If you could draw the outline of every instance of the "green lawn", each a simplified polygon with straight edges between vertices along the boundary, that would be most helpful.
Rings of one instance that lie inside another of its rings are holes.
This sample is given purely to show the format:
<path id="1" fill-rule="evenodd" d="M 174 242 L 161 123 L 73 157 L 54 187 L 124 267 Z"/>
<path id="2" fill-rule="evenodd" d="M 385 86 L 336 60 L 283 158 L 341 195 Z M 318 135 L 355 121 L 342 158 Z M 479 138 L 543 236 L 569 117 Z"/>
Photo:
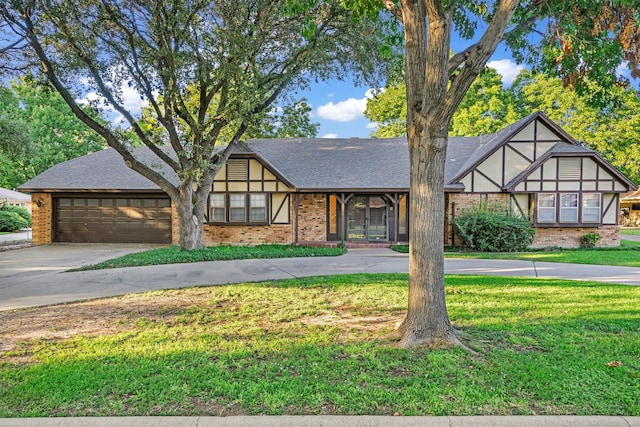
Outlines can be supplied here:
<path id="1" fill-rule="evenodd" d="M 633 229 L 621 228 L 621 234 L 633 235 L 640 236 L 640 229 Z"/>
<path id="2" fill-rule="evenodd" d="M 130 254 L 93 265 L 84 266 L 72 271 L 93 270 L 109 268 L 183 263 L 194 262 L 245 259 L 326 256 L 337 256 L 347 253 L 345 248 L 312 247 L 271 244 L 252 246 L 234 246 L 230 245 L 214 246 L 199 250 L 184 251 L 177 246 L 156 249 Z"/>
<path id="3" fill-rule="evenodd" d="M 514 259 L 536 261 L 565 263 L 607 265 L 621 266 L 640 267 L 640 242 L 621 240 L 621 246 L 617 248 L 573 249 L 551 250 L 547 251 L 537 250 L 526 252 L 498 253 L 453 251 L 445 251 L 445 257 L 454 258 L 495 259 Z M 391 248 L 399 252 L 408 253 L 408 245 L 400 245 Z"/>
<path id="4" fill-rule="evenodd" d="M 498 259 L 515 259 L 536 261 L 566 263 L 581 264 L 607 265 L 637 267 L 640 267 L 640 242 L 630 242 L 622 241 L 621 247 L 613 249 L 589 249 L 569 250 L 547 251 L 525 252 L 517 253 L 480 253 L 452 252 L 444 254 L 446 257 L 457 258 Z"/>
<path id="5" fill-rule="evenodd" d="M 467 415 L 556 414 L 640 416 L 640 333 L 637 310 L 640 305 L 640 288 L 570 281 L 476 276 L 447 276 L 446 289 L 451 320 L 462 330 L 465 344 L 476 351 L 476 355 L 459 348 L 447 350 L 399 349 L 387 338 L 405 311 L 407 296 L 406 274 L 336 276 L 146 293 L 73 304 L 0 313 L 0 417 L 139 415 L 333 414 Z"/>

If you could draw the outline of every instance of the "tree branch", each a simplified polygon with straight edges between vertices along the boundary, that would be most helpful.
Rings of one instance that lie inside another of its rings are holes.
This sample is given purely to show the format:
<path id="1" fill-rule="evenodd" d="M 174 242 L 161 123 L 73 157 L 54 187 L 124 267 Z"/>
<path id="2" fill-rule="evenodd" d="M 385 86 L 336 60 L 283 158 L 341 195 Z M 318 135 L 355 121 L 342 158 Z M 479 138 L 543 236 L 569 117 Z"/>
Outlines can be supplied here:
<path id="1" fill-rule="evenodd" d="M 510 23 L 513 16 L 519 4 L 520 0 L 501 0 L 496 7 L 496 10 L 487 29 L 480 39 L 466 54 L 467 56 L 459 73 L 451 83 L 450 87 L 445 96 L 440 111 L 441 116 L 439 120 L 452 117 L 457 107 L 477 76 L 484 68 L 488 60 L 495 51 L 498 44 L 502 41 L 507 27 Z M 452 67 L 449 65 L 448 70 Z"/>
<path id="2" fill-rule="evenodd" d="M 71 94 L 66 87 L 62 84 L 57 75 L 50 60 L 36 36 L 34 26 L 27 10 L 23 15 L 23 19 L 27 33 L 26 35 L 30 45 L 40 60 L 43 71 L 49 80 L 69 106 L 76 117 L 105 139 L 109 146 L 115 149 L 123 158 L 127 166 L 156 183 L 166 192 L 171 195 L 177 195 L 177 189 L 163 176 L 143 163 L 139 162 L 126 147 L 125 145 L 120 142 L 116 136 L 80 108 Z"/>
<path id="3" fill-rule="evenodd" d="M 399 22 L 403 23 L 403 17 L 402 12 L 398 6 L 391 0 L 382 0 L 383 5 L 387 11 L 389 11 Z"/>

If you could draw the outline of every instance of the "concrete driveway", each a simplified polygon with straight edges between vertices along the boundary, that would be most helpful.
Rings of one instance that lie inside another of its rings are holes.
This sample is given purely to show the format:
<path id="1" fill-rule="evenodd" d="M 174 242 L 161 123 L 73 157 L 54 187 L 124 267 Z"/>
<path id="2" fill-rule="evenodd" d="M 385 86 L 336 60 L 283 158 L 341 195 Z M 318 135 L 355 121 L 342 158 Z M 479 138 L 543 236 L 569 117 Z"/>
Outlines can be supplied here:
<path id="1" fill-rule="evenodd" d="M 388 273 L 408 271 L 408 256 L 386 249 L 352 249 L 346 255 L 334 257 L 297 258 L 204 262 L 77 272 L 65 272 L 71 268 L 92 264 L 129 253 L 158 247 L 154 245 L 109 244 L 56 244 L 26 248 L 12 251 L 0 252 L 0 310 L 4 310 L 77 301 L 85 299 L 113 296 L 152 290 L 283 279 L 316 275 L 362 273 Z M 631 285 L 640 285 L 640 268 L 564 264 L 509 260 L 445 259 L 445 271 L 450 274 L 470 274 L 531 277 L 562 278 L 577 280 L 590 280 Z"/>

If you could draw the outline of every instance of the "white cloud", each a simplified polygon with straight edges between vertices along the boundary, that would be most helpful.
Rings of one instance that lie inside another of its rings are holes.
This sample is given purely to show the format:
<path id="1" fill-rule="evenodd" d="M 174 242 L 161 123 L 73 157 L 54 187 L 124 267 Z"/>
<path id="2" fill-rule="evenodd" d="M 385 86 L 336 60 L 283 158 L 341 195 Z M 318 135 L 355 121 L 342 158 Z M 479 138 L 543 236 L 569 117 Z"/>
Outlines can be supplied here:
<path id="1" fill-rule="evenodd" d="M 628 61 L 623 61 L 616 69 L 616 73 L 619 77 L 623 77 L 629 79 L 631 79 L 631 73 L 629 68 L 628 67 Z"/>
<path id="2" fill-rule="evenodd" d="M 319 117 L 323 119 L 342 122 L 348 122 L 361 118 L 366 107 L 367 99 L 365 98 L 360 99 L 351 98 L 336 103 L 330 102 L 327 104 L 319 106 L 317 110 Z"/>
<path id="3" fill-rule="evenodd" d="M 334 133 L 328 133 L 320 137 L 323 138 L 328 138 L 333 139 L 338 138 L 338 135 Z"/>
<path id="4" fill-rule="evenodd" d="M 497 70 L 497 72 L 501 75 L 503 80 L 503 84 L 507 86 L 512 84 L 515 79 L 518 75 L 524 68 L 524 66 L 516 64 L 516 63 L 509 59 L 503 59 L 501 60 L 491 61 L 487 63 L 488 66 Z"/>
<path id="5" fill-rule="evenodd" d="M 373 96 L 374 90 L 370 89 L 365 92 L 365 97 L 360 99 L 350 98 L 344 101 L 340 101 L 336 103 L 332 102 L 318 107 L 317 112 L 319 117 L 326 120 L 345 122 L 356 120 L 362 117 L 367 105 L 367 100 Z"/>
<path id="6" fill-rule="evenodd" d="M 372 123 L 369 123 L 365 126 L 367 129 L 376 130 L 379 128 L 379 123 L 375 122 L 370 122 Z"/>

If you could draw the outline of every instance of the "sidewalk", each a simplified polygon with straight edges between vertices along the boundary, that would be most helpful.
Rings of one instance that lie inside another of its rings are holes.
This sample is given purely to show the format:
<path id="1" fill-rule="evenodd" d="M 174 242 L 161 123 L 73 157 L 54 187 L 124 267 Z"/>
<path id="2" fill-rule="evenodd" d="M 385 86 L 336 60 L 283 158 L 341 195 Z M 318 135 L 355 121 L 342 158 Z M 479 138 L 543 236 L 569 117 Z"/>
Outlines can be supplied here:
<path id="1" fill-rule="evenodd" d="M 26 240 L 30 241 L 32 237 L 32 229 L 25 229 L 20 231 L 7 234 L 0 234 L 0 243 L 25 241 Z"/>
<path id="2" fill-rule="evenodd" d="M 640 427 L 640 417 L 606 416 L 583 417 L 579 416 L 489 416 L 467 417 L 401 417 L 379 416 L 238 416 L 234 417 L 151 417 L 55 418 L 0 419 L 0 427 L 82 427 L 86 426 L 97 427 L 263 427 L 440 427 L 587 427 Z"/>
<path id="3" fill-rule="evenodd" d="M 62 303 L 155 290 L 284 279 L 320 275 L 362 273 L 408 273 L 408 256 L 386 249 L 353 249 L 343 256 L 333 257 L 261 259 L 191 263 L 75 272 L 64 272 L 70 268 L 93 263 L 138 250 L 148 249 L 150 245 L 89 245 L 76 244 L 38 246 L 14 251 L 0 252 L 0 311 L 27 307 Z M 596 281 L 628 285 L 640 286 L 640 268 L 566 264 L 512 260 L 449 259 L 445 260 L 445 273 L 450 274 L 465 274 L 553 278 Z"/>

